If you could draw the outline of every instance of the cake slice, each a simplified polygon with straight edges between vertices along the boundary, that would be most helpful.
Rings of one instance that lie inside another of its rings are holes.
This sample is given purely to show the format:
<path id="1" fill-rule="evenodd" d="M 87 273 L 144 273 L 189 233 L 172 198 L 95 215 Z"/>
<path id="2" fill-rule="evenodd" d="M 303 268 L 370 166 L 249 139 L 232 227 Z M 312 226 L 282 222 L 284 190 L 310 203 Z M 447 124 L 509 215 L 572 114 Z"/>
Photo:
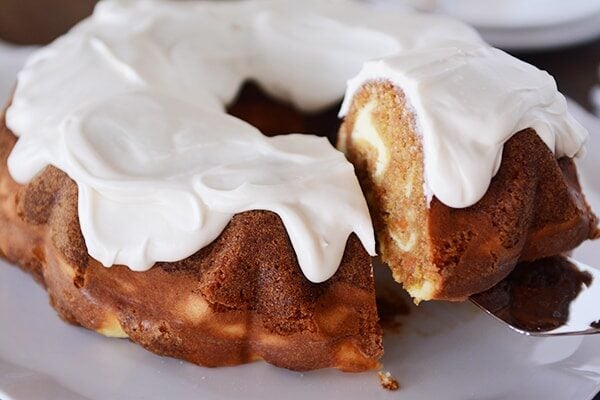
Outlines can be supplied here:
<path id="1" fill-rule="evenodd" d="M 346 97 L 344 108 L 345 118 L 339 133 L 338 146 L 355 166 L 374 221 L 380 257 L 390 266 L 396 281 L 400 282 L 417 302 L 431 299 L 461 301 L 472 294 L 486 290 L 508 275 L 518 261 L 533 260 L 569 251 L 586 239 L 598 237 L 597 220 L 584 199 L 573 160 L 566 156 L 557 158 L 534 129 L 522 129 L 509 136 L 504 144 L 499 167 L 482 197 L 473 204 L 463 207 L 450 207 L 432 193 L 426 178 L 426 156 L 436 153 L 425 149 L 423 126 L 418 120 L 417 110 L 394 74 L 373 72 L 374 68 L 353 84 L 357 87 Z M 451 156 L 446 168 L 465 165 L 467 160 Z M 514 102 L 523 101 L 524 95 L 515 93 Z M 461 191 L 460 185 L 449 181 L 454 191 Z M 485 103 L 485 99 L 475 95 L 472 101 Z M 455 113 L 464 112 L 458 99 Z M 457 89 L 453 96 L 466 96 Z M 483 130 L 475 133 L 482 136 L 490 133 Z M 485 112 L 473 106 L 473 112 Z M 468 114 L 456 116 L 468 120 Z M 455 140 L 470 140 L 460 136 Z"/>

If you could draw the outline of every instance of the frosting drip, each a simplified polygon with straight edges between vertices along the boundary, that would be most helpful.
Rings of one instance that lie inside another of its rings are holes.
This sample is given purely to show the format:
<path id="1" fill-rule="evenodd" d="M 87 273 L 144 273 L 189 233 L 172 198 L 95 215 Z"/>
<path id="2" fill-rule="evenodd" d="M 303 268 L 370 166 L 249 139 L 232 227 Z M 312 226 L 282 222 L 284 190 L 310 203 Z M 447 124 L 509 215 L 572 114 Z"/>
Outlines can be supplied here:
<path id="1" fill-rule="evenodd" d="M 532 127 L 557 157 L 582 155 L 588 132 L 568 113 L 566 99 L 558 91 L 554 79 L 548 74 L 499 50 L 477 41 L 454 41 L 420 50 L 411 50 L 386 58 L 366 62 L 358 75 L 350 80 L 340 114 L 345 116 L 355 92 L 366 82 L 372 80 L 388 80 L 403 90 L 410 107 L 413 108 L 417 131 L 422 135 L 425 167 L 425 192 L 430 199 L 434 196 L 450 207 L 461 208 L 473 205 L 484 196 L 501 163 L 503 146 L 516 132 Z"/>
<path id="2" fill-rule="evenodd" d="M 427 176 L 435 195 L 449 204 L 466 205 L 486 189 L 500 159 L 501 143 L 516 129 L 531 123 L 558 154 L 574 154 L 576 145 L 568 146 L 571 136 L 556 134 L 564 128 L 583 134 L 570 118 L 559 124 L 567 112 L 552 80 L 484 45 L 475 31 L 459 22 L 442 17 L 378 11 L 360 3 L 347 1 L 302 1 L 189 2 L 108 0 L 100 2 L 92 16 L 54 43 L 33 54 L 20 74 L 13 101 L 6 115 L 7 125 L 19 138 L 7 165 L 15 181 L 25 184 L 49 164 L 67 173 L 79 186 L 79 219 L 89 254 L 106 266 L 124 264 L 135 270 L 146 270 L 159 261 L 175 261 L 185 258 L 215 240 L 235 213 L 258 209 L 274 211 L 282 218 L 305 276 L 315 283 L 332 277 L 340 262 L 348 236 L 355 231 L 369 253 L 374 255 L 374 235 L 367 207 L 351 165 L 325 139 L 295 134 L 272 138 L 263 137 L 254 127 L 225 114 L 225 106 L 233 100 L 243 81 L 256 80 L 267 92 L 308 112 L 333 104 L 342 97 L 348 79 L 357 73 L 365 60 L 374 59 L 348 87 L 346 103 L 360 83 L 373 78 L 389 78 L 404 88 L 419 117 L 424 143 Z M 452 164 L 446 186 L 433 179 Z M 463 188 L 457 202 L 449 188 Z M 473 168 L 484 171 L 469 182 Z M 498 129 L 478 130 L 483 123 Z M 502 62 L 499 76 L 493 63 Z M 465 135 L 454 145 L 460 131 Z"/>

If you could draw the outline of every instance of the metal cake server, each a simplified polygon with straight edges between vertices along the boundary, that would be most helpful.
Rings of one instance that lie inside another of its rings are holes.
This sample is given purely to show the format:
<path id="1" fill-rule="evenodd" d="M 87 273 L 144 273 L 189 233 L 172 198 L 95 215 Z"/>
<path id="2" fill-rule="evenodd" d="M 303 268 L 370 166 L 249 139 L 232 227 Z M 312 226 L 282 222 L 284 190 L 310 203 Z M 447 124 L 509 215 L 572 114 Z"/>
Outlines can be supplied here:
<path id="1" fill-rule="evenodd" d="M 471 296 L 470 300 L 494 318 L 506 324 L 513 330 L 524 335 L 541 336 L 580 335 L 600 333 L 600 271 L 567 256 L 555 256 L 531 262 L 519 263 L 510 275 L 494 287 L 484 292 Z"/>

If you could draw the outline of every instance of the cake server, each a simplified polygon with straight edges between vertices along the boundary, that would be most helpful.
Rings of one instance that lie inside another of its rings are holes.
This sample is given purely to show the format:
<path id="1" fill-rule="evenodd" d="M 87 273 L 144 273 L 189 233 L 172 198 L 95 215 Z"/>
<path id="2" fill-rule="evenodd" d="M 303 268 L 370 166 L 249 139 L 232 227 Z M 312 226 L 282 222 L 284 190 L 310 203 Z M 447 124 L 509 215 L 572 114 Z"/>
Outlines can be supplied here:
<path id="1" fill-rule="evenodd" d="M 564 256 L 555 256 L 531 262 L 519 263 L 513 272 L 501 282 L 487 291 L 471 296 L 471 301 L 497 320 L 502 322 L 514 331 L 524 335 L 539 336 L 580 335 L 600 333 L 600 271 L 574 259 Z"/>

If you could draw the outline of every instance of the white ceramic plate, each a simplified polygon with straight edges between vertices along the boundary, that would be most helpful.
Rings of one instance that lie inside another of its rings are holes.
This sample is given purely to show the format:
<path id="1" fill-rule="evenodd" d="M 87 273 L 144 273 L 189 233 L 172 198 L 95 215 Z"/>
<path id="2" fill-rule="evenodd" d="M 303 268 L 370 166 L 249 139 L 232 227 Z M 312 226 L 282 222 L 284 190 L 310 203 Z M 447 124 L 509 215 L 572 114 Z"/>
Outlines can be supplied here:
<path id="1" fill-rule="evenodd" d="M 570 21 L 566 21 L 562 23 L 551 23 L 527 27 L 497 27 L 475 26 L 479 31 L 484 39 L 495 47 L 511 50 L 527 51 L 536 50 L 545 50 L 554 48 L 567 47 L 591 41 L 600 37 L 600 6 L 597 12 L 588 15 L 578 20 Z M 569 5 L 568 1 L 563 4 Z"/>
<path id="2" fill-rule="evenodd" d="M 366 0 L 381 7 L 410 7 L 423 11 L 451 15 L 476 27 L 488 42 L 497 47 L 514 50 L 536 50 L 573 45 L 600 37 L 600 0 L 431 0 Z"/>
<path id="3" fill-rule="evenodd" d="M 392 393 L 381 389 L 376 373 L 348 374 L 327 370 L 305 373 L 295 373 L 260 363 L 236 367 L 209 369 L 154 355 L 126 340 L 105 338 L 92 332 L 63 323 L 48 304 L 45 292 L 28 276 L 16 268 L 0 261 L 0 398 L 4 400 L 145 399 L 280 399 L 366 399 L 389 398 L 417 400 L 443 399 L 448 400 L 478 399 L 483 400 L 518 399 L 589 400 L 600 388 L 600 336 L 548 338 L 534 338 L 519 336 L 483 314 L 470 304 L 423 304 L 406 317 L 401 333 L 386 335 L 384 365 L 400 382 L 401 390 Z M 580 169 L 590 202 L 600 211 L 600 131 L 589 144 L 589 156 L 580 162 Z M 587 243 L 574 254 L 584 262 L 600 264 L 600 243 Z M 378 272 L 385 284 L 387 272 L 381 268 Z M 590 126 L 598 122 L 587 117 Z"/>

